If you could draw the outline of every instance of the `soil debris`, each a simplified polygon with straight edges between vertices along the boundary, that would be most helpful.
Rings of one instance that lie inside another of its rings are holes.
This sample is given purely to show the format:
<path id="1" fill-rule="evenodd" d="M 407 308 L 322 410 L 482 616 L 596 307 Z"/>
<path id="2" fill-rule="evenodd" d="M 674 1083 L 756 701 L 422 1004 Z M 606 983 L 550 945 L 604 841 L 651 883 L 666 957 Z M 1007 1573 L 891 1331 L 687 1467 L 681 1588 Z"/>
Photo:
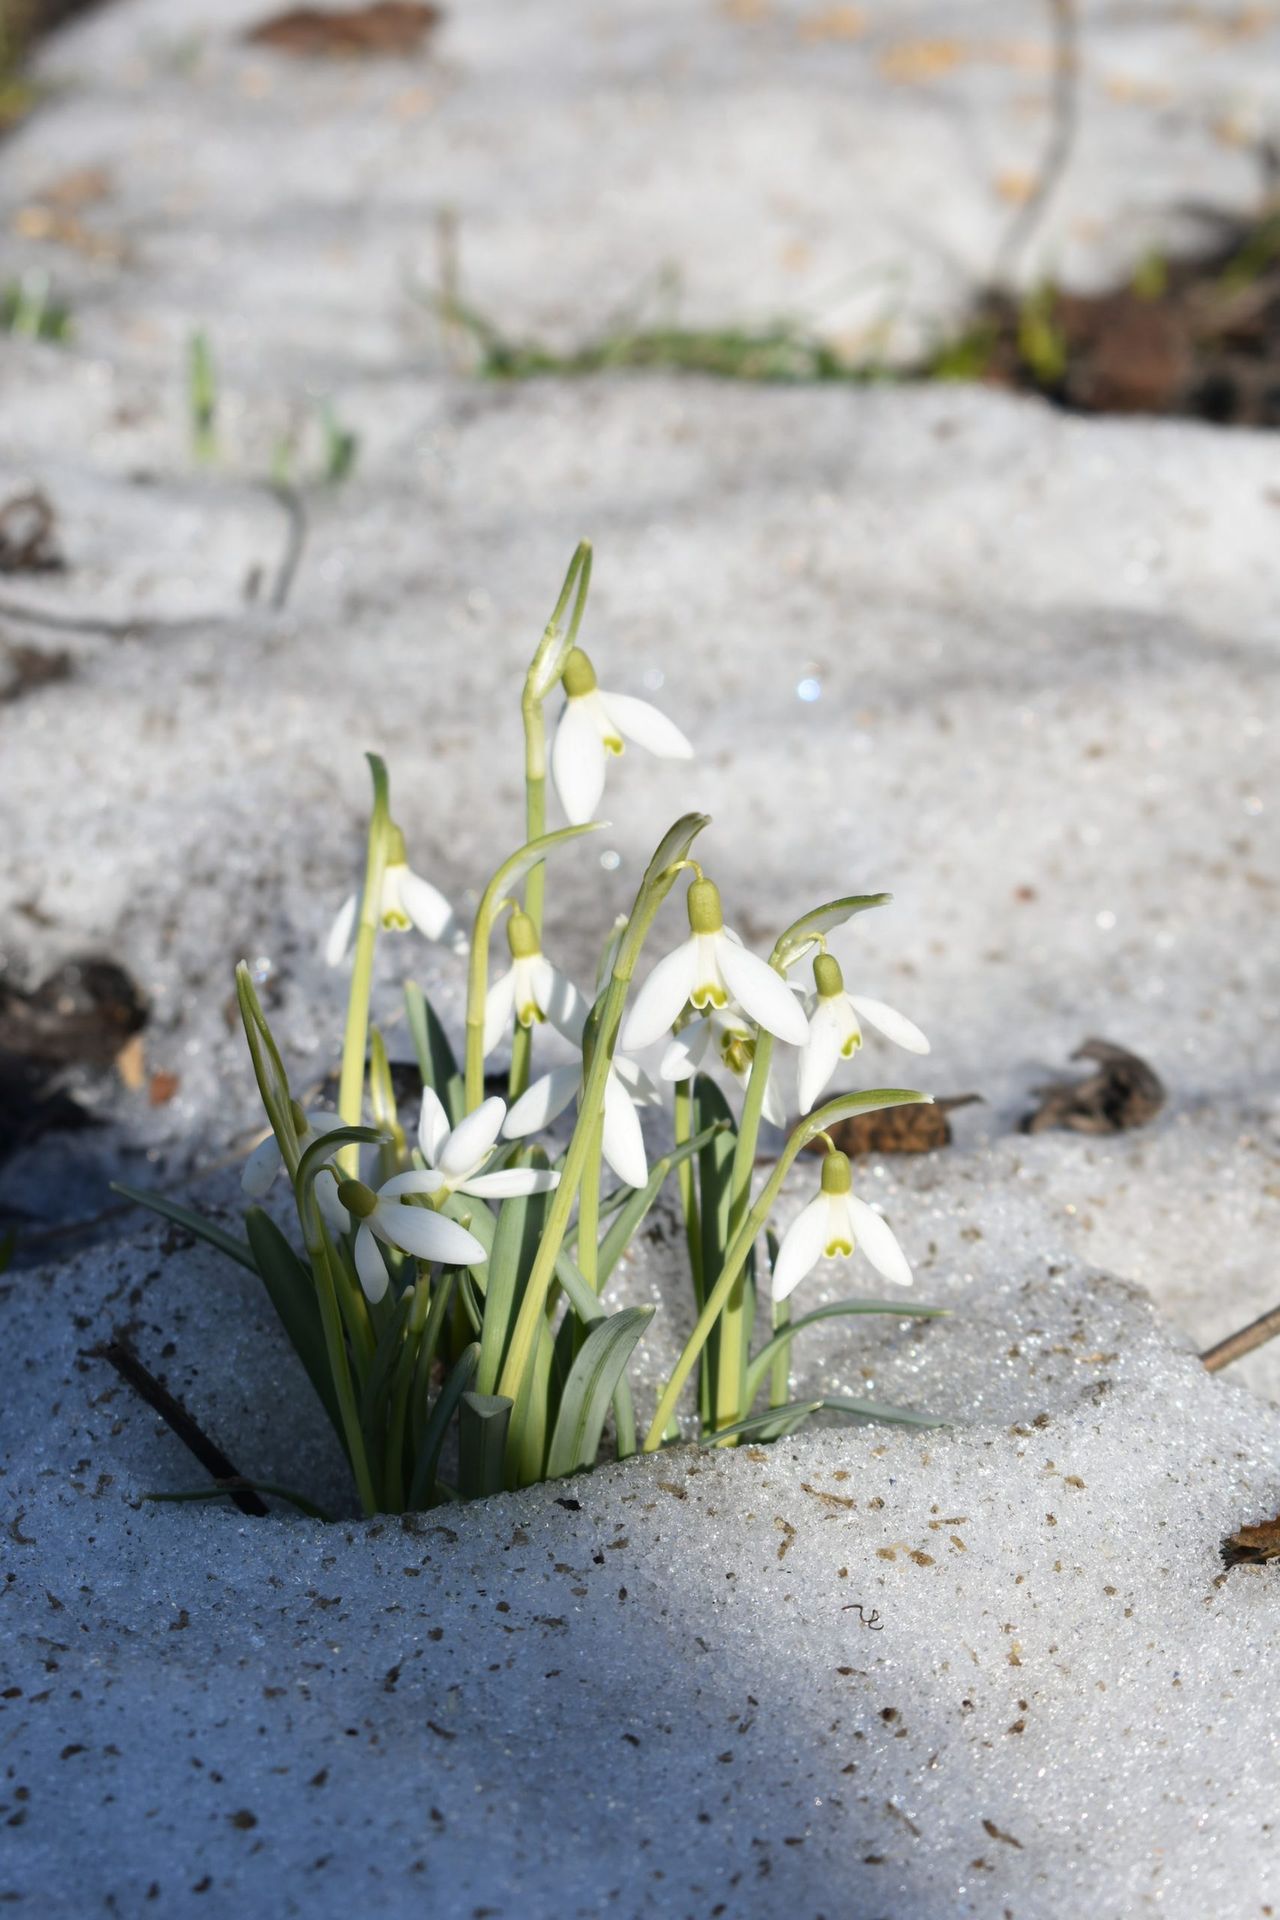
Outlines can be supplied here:
<path id="1" fill-rule="evenodd" d="M 1078 1082 L 1048 1084 L 1032 1089 L 1041 1104 L 1023 1119 L 1022 1131 L 1031 1133 L 1058 1127 L 1089 1134 L 1107 1134 L 1148 1125 L 1157 1115 L 1166 1100 L 1166 1089 L 1152 1068 L 1138 1056 L 1116 1044 L 1100 1039 L 1086 1039 L 1070 1058 L 1097 1061 L 1099 1069 Z"/>
<path id="2" fill-rule="evenodd" d="M 876 1153 L 926 1153 L 950 1145 L 954 1136 L 948 1116 L 953 1109 L 982 1101 L 981 1094 L 971 1093 L 961 1096 L 942 1097 L 929 1104 L 906 1105 L 850 1117 L 837 1122 L 827 1130 L 837 1149 L 851 1157 Z M 812 1142 L 811 1151 L 826 1152 L 824 1142 Z"/>
<path id="3" fill-rule="evenodd" d="M 373 0 L 369 5 L 333 10 L 316 7 L 296 7 L 272 16 L 249 30 L 245 37 L 252 43 L 303 58 L 402 57 L 416 52 L 443 16 L 439 7 L 414 0 Z"/>
<path id="4" fill-rule="evenodd" d="M 9 574 L 65 571 L 65 561 L 56 541 L 56 513 L 46 495 L 38 488 L 12 495 L 0 508 L 0 572 Z"/>
<path id="5" fill-rule="evenodd" d="M 1273 1519 L 1257 1525 L 1242 1527 L 1222 1541 L 1221 1554 L 1224 1565 L 1229 1568 L 1244 1564 L 1263 1564 L 1280 1559 L 1280 1515 Z"/>
<path id="6" fill-rule="evenodd" d="M 28 693 L 45 686 L 67 681 L 74 675 L 74 665 L 70 655 L 64 650 L 47 650 L 21 643 L 9 643 L 4 646 L 0 659 L 0 704 L 16 702 Z"/>

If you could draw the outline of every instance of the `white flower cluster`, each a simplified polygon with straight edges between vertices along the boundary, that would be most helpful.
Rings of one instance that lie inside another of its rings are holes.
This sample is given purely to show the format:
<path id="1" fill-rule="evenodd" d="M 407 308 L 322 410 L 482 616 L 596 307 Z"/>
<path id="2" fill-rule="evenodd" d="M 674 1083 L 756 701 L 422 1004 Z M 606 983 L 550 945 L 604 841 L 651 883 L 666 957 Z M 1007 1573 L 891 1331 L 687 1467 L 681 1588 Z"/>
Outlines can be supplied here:
<path id="1" fill-rule="evenodd" d="M 925 1054 L 929 1044 L 917 1027 L 882 1001 L 847 992 L 840 967 L 821 935 L 771 963 L 752 953 L 724 921 L 719 890 L 692 861 L 687 892 L 688 935 L 652 967 L 627 1011 L 604 1085 L 600 1154 L 624 1186 L 642 1189 L 650 1177 L 641 1113 L 664 1103 L 661 1085 L 688 1081 L 705 1062 L 717 1060 L 745 1087 L 765 1035 L 772 1051 L 761 1111 L 775 1126 L 812 1111 L 839 1067 L 862 1047 L 864 1022 L 901 1048 Z M 453 1194 L 498 1199 L 550 1190 L 561 1177 L 554 1171 L 502 1164 L 509 1146 L 547 1128 L 584 1090 L 583 1060 L 545 1071 L 512 1101 L 488 1097 L 452 1129 L 439 1097 L 429 1087 L 424 1094 L 412 1167 L 373 1189 L 342 1172 L 337 1149 L 315 1191 L 326 1219 L 353 1233 L 354 1264 L 368 1299 L 378 1301 L 389 1283 L 380 1243 L 421 1261 L 472 1266 L 486 1259 L 484 1247 L 463 1225 L 440 1210 Z M 588 655 L 575 645 L 560 671 L 565 700 L 549 758 L 552 779 L 567 821 L 578 827 L 596 818 L 611 757 L 621 755 L 628 740 L 666 759 L 687 759 L 693 751 L 683 733 L 648 701 L 600 689 Z M 801 1212 L 782 1240 L 773 1277 L 773 1298 L 783 1300 L 822 1257 L 849 1256 L 858 1245 L 885 1279 L 909 1286 L 912 1272 L 887 1222 L 852 1192 L 848 1160 L 832 1148 L 824 1158 L 820 1194 Z M 538 923 L 512 900 L 505 928 L 511 962 L 488 987 L 483 1004 L 483 1054 L 488 1057 L 509 1035 L 547 1024 L 582 1054 L 592 1003 L 544 954 Z M 415 927 L 431 940 L 466 953 L 467 941 L 447 899 L 409 866 L 403 836 L 393 826 L 376 905 L 376 917 L 387 931 Z M 332 965 L 352 950 L 362 911 L 354 894 L 339 913 L 325 947 Z M 271 1140 L 253 1155 L 244 1172 L 245 1191 L 260 1196 L 280 1167 L 280 1152 Z M 299 1144 L 308 1144 L 338 1123 L 332 1114 L 297 1112 Z M 810 991 L 789 977 L 789 969 L 815 948 Z M 663 1053 L 650 1070 L 636 1057 L 661 1044 Z"/>

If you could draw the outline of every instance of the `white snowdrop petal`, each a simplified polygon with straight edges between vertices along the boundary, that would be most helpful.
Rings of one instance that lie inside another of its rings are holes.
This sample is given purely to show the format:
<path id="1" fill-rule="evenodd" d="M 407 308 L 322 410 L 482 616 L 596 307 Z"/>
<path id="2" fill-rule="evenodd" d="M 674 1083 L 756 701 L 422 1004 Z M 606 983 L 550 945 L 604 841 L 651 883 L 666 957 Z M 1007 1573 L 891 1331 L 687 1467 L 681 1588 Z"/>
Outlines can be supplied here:
<path id="1" fill-rule="evenodd" d="M 503 1198 L 552 1191 L 560 1182 L 560 1173 L 556 1169 L 510 1168 L 489 1173 L 470 1176 L 456 1191 L 485 1198 Z"/>
<path id="2" fill-rule="evenodd" d="M 430 1169 L 425 1171 L 413 1170 L 389 1178 L 377 1191 L 377 1200 L 393 1200 L 409 1194 L 429 1194 L 437 1192 L 445 1183 L 443 1173 Z"/>
<path id="3" fill-rule="evenodd" d="M 519 1138 L 540 1130 L 556 1119 L 574 1099 L 581 1085 L 581 1068 L 577 1065 L 567 1065 L 553 1069 L 531 1084 L 524 1094 L 513 1104 L 504 1122 L 503 1133 L 507 1138 Z"/>
<path id="4" fill-rule="evenodd" d="M 639 1116 L 625 1087 L 612 1071 L 606 1078 L 601 1146 L 604 1159 L 621 1181 L 634 1188 L 643 1187 L 648 1179 L 648 1166 Z"/>
<path id="5" fill-rule="evenodd" d="M 610 720 L 620 733 L 638 745 L 660 757 L 671 759 L 693 758 L 693 747 L 678 727 L 651 703 L 634 697 L 600 690 L 600 699 Z"/>
<path id="6" fill-rule="evenodd" d="M 711 1022 L 709 1018 L 701 1018 L 692 1022 L 673 1036 L 665 1051 L 659 1069 L 660 1078 L 667 1081 L 683 1081 L 693 1076 L 706 1054 L 711 1034 Z"/>
<path id="7" fill-rule="evenodd" d="M 590 1006 L 581 991 L 540 954 L 530 965 L 537 1002 L 552 1025 L 571 1043 L 580 1047 Z"/>
<path id="8" fill-rule="evenodd" d="M 800 1004 L 781 976 L 763 960 L 729 940 L 721 938 L 717 942 L 717 956 L 726 987 L 743 1010 L 762 1027 L 789 1044 L 802 1046 L 808 1035 L 808 1025 Z"/>
<path id="9" fill-rule="evenodd" d="M 611 1069 L 635 1104 L 662 1106 L 663 1095 L 650 1076 L 640 1065 L 623 1054 L 615 1052 Z"/>
<path id="10" fill-rule="evenodd" d="M 867 1203 L 850 1194 L 844 1198 L 853 1238 L 882 1277 L 898 1285 L 911 1287 L 913 1280 L 911 1268 L 890 1227 Z"/>
<path id="11" fill-rule="evenodd" d="M 362 1223 L 355 1236 L 354 1259 L 358 1276 L 365 1295 L 371 1304 L 377 1304 L 387 1292 L 389 1276 L 381 1253 L 373 1233 L 367 1223 Z"/>
<path id="12" fill-rule="evenodd" d="M 477 1170 L 498 1139 L 506 1116 L 506 1106 L 501 1098 L 494 1096 L 485 1100 L 481 1106 L 462 1120 L 442 1147 L 438 1162 L 440 1170 L 455 1182 Z"/>
<path id="13" fill-rule="evenodd" d="M 551 757 L 552 778 L 562 807 L 570 824 L 584 825 L 595 816 L 604 789 L 606 768 L 606 750 L 590 708 L 583 698 L 567 699 L 553 742 Z"/>
<path id="14" fill-rule="evenodd" d="M 829 1239 L 829 1215 L 825 1195 L 820 1195 L 802 1210 L 783 1237 L 773 1271 L 771 1288 L 773 1300 L 778 1301 L 786 1298 L 824 1255 Z"/>
<path id="15" fill-rule="evenodd" d="M 353 946 L 359 905 L 358 896 L 353 893 L 342 903 L 325 939 L 323 950 L 326 963 L 331 967 L 339 967 Z"/>
<path id="16" fill-rule="evenodd" d="M 444 895 L 429 882 L 408 868 L 399 877 L 399 903 L 414 925 L 429 939 L 436 942 L 453 941 L 458 930 L 452 907 Z"/>
<path id="17" fill-rule="evenodd" d="M 768 1076 L 762 1108 L 762 1116 L 769 1124 L 785 1130 L 790 1114 L 790 1089 L 794 1086 L 795 1078 L 790 1056 L 780 1059 L 775 1056 Z"/>
<path id="18" fill-rule="evenodd" d="M 253 1151 L 246 1160 L 241 1175 L 241 1186 L 244 1193 L 254 1200 L 265 1195 L 282 1169 L 283 1164 L 279 1146 L 272 1132 Z"/>
<path id="19" fill-rule="evenodd" d="M 628 1052 L 639 1051 L 659 1038 L 670 1029 L 687 1002 L 695 981 L 697 962 L 696 936 L 692 936 L 659 961 L 641 987 L 625 1020 L 620 1036 L 621 1043 Z"/>
<path id="20" fill-rule="evenodd" d="M 808 1027 L 808 1033 L 800 1058 L 799 1087 L 799 1105 L 801 1113 L 809 1112 L 829 1082 L 837 1066 L 846 1034 L 846 1023 L 836 997 L 819 997 Z"/>
<path id="21" fill-rule="evenodd" d="M 515 997 L 516 973 L 514 965 L 492 983 L 486 995 L 483 1036 L 483 1049 L 486 1057 L 499 1042 L 512 1018 Z"/>
<path id="22" fill-rule="evenodd" d="M 903 1015 L 884 1003 L 874 999 L 849 995 L 850 1002 L 859 1015 L 893 1042 L 905 1049 L 920 1054 L 930 1053 L 930 1043 L 922 1031 Z"/>
<path id="23" fill-rule="evenodd" d="M 429 1166 L 435 1166 L 440 1152 L 448 1136 L 450 1129 L 448 1116 L 441 1100 L 433 1087 L 424 1086 L 422 1102 L 417 1131 L 417 1137 L 419 1148 Z"/>
<path id="24" fill-rule="evenodd" d="M 464 1265 L 477 1264 L 486 1258 L 484 1248 L 478 1240 L 458 1223 L 435 1211 L 392 1202 L 380 1207 L 374 1217 L 376 1230 L 393 1244 L 420 1260 Z"/>
<path id="25" fill-rule="evenodd" d="M 319 1136 L 342 1127 L 344 1123 L 340 1115 L 329 1111 L 319 1110 L 307 1110 L 306 1117 L 309 1130 Z"/>

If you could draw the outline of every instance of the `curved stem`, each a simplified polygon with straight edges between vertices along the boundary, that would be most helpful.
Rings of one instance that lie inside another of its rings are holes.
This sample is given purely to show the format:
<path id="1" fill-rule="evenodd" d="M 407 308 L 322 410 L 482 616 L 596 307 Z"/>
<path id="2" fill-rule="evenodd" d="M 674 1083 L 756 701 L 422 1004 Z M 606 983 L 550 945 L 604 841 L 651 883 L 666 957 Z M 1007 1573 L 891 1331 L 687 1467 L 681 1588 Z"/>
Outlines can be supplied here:
<path id="1" fill-rule="evenodd" d="M 378 755 L 367 755 L 374 784 L 374 801 L 368 836 L 365 880 L 360 904 L 354 963 L 350 988 L 339 1085 L 339 1114 L 346 1124 L 359 1126 L 362 1115 L 369 1013 L 380 904 L 390 822 L 388 781 L 385 767 Z M 348 1177 L 358 1177 L 358 1148 L 352 1144 L 343 1149 L 338 1159 Z"/>

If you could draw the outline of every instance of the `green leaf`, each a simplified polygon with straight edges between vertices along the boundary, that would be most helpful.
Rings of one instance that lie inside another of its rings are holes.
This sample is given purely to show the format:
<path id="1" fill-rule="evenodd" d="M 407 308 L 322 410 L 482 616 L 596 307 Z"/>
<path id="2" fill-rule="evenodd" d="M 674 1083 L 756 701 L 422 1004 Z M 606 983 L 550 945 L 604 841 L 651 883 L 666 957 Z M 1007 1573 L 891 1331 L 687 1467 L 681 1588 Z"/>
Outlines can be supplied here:
<path id="1" fill-rule="evenodd" d="M 548 1456 L 546 1478 L 556 1478 L 594 1465 L 607 1411 L 615 1389 L 635 1346 L 655 1312 L 654 1307 L 628 1307 L 592 1327 L 574 1363 L 564 1389 Z"/>
<path id="2" fill-rule="evenodd" d="M 705 1140 L 697 1158 L 699 1189 L 699 1215 L 702 1237 L 703 1274 L 719 1273 L 730 1238 L 732 1174 L 737 1137 L 733 1113 L 719 1084 L 703 1073 L 695 1077 L 693 1097 L 693 1124 L 695 1137 Z"/>
<path id="3" fill-rule="evenodd" d="M 431 1005 L 416 982 L 408 981 L 404 990 L 407 1020 L 424 1086 L 432 1087 L 440 1099 L 452 1126 L 456 1126 L 463 1116 L 465 1104 L 464 1084 L 448 1038 Z"/>
<path id="4" fill-rule="evenodd" d="M 112 1181 L 111 1190 L 131 1202 L 141 1206 L 182 1227 L 254 1273 L 258 1271 L 249 1245 L 215 1225 L 205 1217 L 168 1199 L 162 1195 L 132 1188 L 124 1183 Z"/>
<path id="5" fill-rule="evenodd" d="M 461 1398 L 459 1416 L 459 1491 L 465 1499 L 482 1498 L 503 1491 L 505 1483 L 505 1460 L 507 1436 L 514 1402 L 502 1396 L 466 1391 Z"/>
<path id="6" fill-rule="evenodd" d="M 825 1403 L 821 1400 L 804 1401 L 762 1410 L 717 1431 L 704 1430 L 699 1439 L 700 1446 L 712 1446 L 731 1438 L 757 1437 L 766 1441 L 783 1437 L 793 1432 L 815 1413 L 822 1409 Z"/>
<path id="7" fill-rule="evenodd" d="M 432 1503 L 435 1490 L 435 1471 L 449 1424 L 457 1407 L 473 1376 L 480 1352 L 479 1343 L 475 1341 L 463 1350 L 440 1391 L 424 1431 L 409 1496 L 408 1511 L 419 1510 Z"/>
<path id="8" fill-rule="evenodd" d="M 598 1258 L 598 1272 L 602 1287 L 652 1206 L 670 1172 L 681 1163 L 700 1151 L 729 1123 L 721 1119 L 653 1164 L 647 1184 L 642 1189 L 622 1189 L 621 1193 L 627 1196 L 600 1244 Z M 603 1213 L 617 1196 L 611 1194 L 600 1209 Z"/>
<path id="9" fill-rule="evenodd" d="M 773 950 L 772 964 L 785 968 L 795 964 L 827 934 L 860 912 L 890 903 L 893 896 L 887 892 L 863 896 L 847 896 L 824 905 L 802 916 L 780 935 Z"/>
<path id="10" fill-rule="evenodd" d="M 518 888 L 530 871 L 551 853 L 585 835 L 600 831 L 610 823 L 602 821 L 592 821 L 581 825 L 568 826 L 536 837 L 510 857 L 498 868 L 485 891 L 485 900 L 497 898 Z"/>
<path id="11" fill-rule="evenodd" d="M 217 1482 L 205 1488 L 178 1491 L 146 1493 L 141 1498 L 151 1503 L 184 1503 L 234 1497 L 237 1493 L 250 1491 L 282 1500 L 292 1505 L 308 1517 L 331 1523 L 334 1517 L 301 1494 L 274 1483 L 260 1481 L 237 1475 L 234 1479 Z"/>
<path id="12" fill-rule="evenodd" d="M 485 1298 L 480 1360 L 476 1380 L 477 1393 L 493 1394 L 519 1305 L 545 1225 L 549 1194 L 510 1197 L 502 1202 L 485 1271 Z M 538 1148 L 516 1155 L 515 1163 L 522 1166 L 542 1166 L 547 1158 Z"/>
<path id="13" fill-rule="evenodd" d="M 382 1328 L 370 1367 L 365 1377 L 360 1403 L 360 1420 L 373 1456 L 380 1457 L 380 1440 L 392 1378 L 401 1354 L 405 1328 L 414 1299 L 414 1288 L 407 1286 L 398 1297 Z"/>
<path id="14" fill-rule="evenodd" d="M 314 1388 L 345 1446 L 340 1410 L 328 1361 L 323 1327 L 312 1271 L 298 1256 L 278 1226 L 261 1207 L 250 1207 L 245 1222 L 253 1260 L 277 1315 Z"/>
<path id="15" fill-rule="evenodd" d="M 694 840 L 710 823 L 710 815 L 691 812 L 678 819 L 666 833 L 656 849 L 646 869 L 645 883 L 652 883 L 678 862 L 687 858 Z"/>
<path id="16" fill-rule="evenodd" d="M 825 1398 L 822 1403 L 823 1410 L 843 1414 L 851 1419 L 875 1422 L 896 1423 L 925 1428 L 936 1428 L 951 1424 L 930 1416 L 880 1403 L 841 1398 Z"/>
<path id="17" fill-rule="evenodd" d="M 340 1126 L 322 1134 L 308 1146 L 300 1158 L 294 1183 L 295 1191 L 300 1198 L 305 1196 L 326 1163 L 331 1160 L 339 1148 L 345 1144 L 382 1143 L 388 1137 L 380 1129 L 362 1126 Z"/>
<path id="18" fill-rule="evenodd" d="M 812 1311 L 777 1331 L 750 1361 L 747 1371 L 746 1388 L 749 1404 L 759 1389 L 772 1362 L 779 1352 L 787 1348 L 795 1334 L 813 1324 L 830 1318 L 870 1314 L 877 1314 L 900 1318 L 926 1318 L 947 1317 L 948 1310 L 874 1299 L 853 1298 L 832 1303 Z"/>

